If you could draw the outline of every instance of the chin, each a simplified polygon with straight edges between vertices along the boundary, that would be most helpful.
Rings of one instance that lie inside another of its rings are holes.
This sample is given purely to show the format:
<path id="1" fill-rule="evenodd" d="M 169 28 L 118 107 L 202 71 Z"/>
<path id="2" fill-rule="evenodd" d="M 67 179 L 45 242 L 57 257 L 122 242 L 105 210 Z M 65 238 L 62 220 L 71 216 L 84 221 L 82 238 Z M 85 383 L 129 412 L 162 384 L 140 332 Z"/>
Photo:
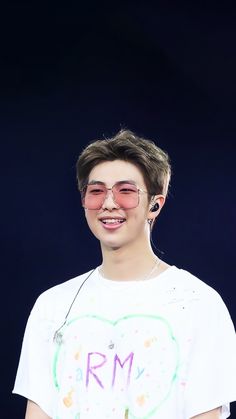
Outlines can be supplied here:
<path id="1" fill-rule="evenodd" d="M 119 250 L 122 246 L 123 248 L 122 244 L 116 243 L 118 242 L 114 243 L 114 242 L 101 241 L 101 244 L 102 248 L 109 250 L 115 251 L 113 250 Z"/>
<path id="2" fill-rule="evenodd" d="M 129 248 L 129 246 L 132 246 L 133 242 L 129 240 L 117 240 L 119 239 L 113 240 L 110 239 L 104 240 L 100 238 L 101 247 L 104 249 L 113 251 L 121 249 Z"/>
<path id="3" fill-rule="evenodd" d="M 117 251 L 122 247 L 116 246 L 107 246 L 107 249 L 111 251 Z"/>

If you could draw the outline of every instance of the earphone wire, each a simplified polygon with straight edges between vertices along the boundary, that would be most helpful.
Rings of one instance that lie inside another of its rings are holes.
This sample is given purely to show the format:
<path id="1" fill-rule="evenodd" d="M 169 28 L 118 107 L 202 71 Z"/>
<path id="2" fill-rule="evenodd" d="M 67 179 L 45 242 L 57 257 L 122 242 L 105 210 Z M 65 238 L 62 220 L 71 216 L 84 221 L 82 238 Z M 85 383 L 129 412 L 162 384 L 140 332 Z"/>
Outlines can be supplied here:
<path id="1" fill-rule="evenodd" d="M 62 337 L 62 335 L 60 332 L 61 329 L 63 328 L 67 321 L 67 319 L 69 315 L 75 301 L 76 300 L 79 293 L 85 283 L 94 272 L 96 268 L 94 268 L 84 280 L 79 287 L 72 301 L 65 317 L 64 320 L 63 324 L 56 330 L 53 337 L 53 341 L 56 342 L 60 341 Z"/>

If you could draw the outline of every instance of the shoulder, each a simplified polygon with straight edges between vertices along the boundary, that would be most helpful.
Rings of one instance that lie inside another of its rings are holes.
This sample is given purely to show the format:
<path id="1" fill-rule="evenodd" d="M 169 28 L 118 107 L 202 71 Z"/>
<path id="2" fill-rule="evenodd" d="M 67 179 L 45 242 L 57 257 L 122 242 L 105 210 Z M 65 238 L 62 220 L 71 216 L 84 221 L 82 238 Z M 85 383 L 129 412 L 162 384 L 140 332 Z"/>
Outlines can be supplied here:
<path id="1" fill-rule="evenodd" d="M 81 275 L 77 276 L 62 283 L 52 287 L 40 294 L 35 303 L 31 313 L 33 312 L 42 313 L 40 314 L 47 317 L 51 317 L 52 313 L 57 312 L 64 312 L 72 302 L 76 294 L 86 281 L 96 270 L 96 268 Z"/>
<path id="2" fill-rule="evenodd" d="M 208 321 L 212 317 L 214 320 L 214 322 L 222 316 L 222 318 L 226 318 L 230 317 L 228 310 L 221 296 L 218 291 L 211 286 L 200 279 L 196 276 L 189 272 L 183 269 L 175 268 L 173 278 L 173 282 L 179 295 L 184 299 L 188 306 L 192 308 L 195 313 L 196 311 L 198 319 L 207 317 Z"/>
<path id="3" fill-rule="evenodd" d="M 176 266 L 173 272 L 173 280 L 175 280 L 177 286 L 186 291 L 194 291 L 201 295 L 202 297 L 206 296 L 207 297 L 211 296 L 216 299 L 220 297 L 219 293 L 212 287 L 208 284 L 190 272 L 184 269 L 176 268 Z"/>

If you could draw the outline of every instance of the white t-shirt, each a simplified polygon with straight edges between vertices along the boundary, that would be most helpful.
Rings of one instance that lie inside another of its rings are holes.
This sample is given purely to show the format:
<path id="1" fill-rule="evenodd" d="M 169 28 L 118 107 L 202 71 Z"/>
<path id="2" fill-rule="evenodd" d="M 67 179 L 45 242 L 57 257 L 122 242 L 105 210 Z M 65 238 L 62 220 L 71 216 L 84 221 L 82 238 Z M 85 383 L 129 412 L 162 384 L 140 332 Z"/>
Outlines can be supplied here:
<path id="1" fill-rule="evenodd" d="M 28 320 L 15 385 L 13 392 L 20 394 L 37 403 L 52 419 L 125 419 L 125 413 L 129 419 L 188 419 L 196 415 L 221 406 L 221 418 L 227 418 L 229 414 L 229 403 L 236 400 L 236 341 L 234 327 L 227 309 L 218 293 L 190 273 L 173 266 L 155 278 L 144 281 L 114 281 L 102 278 L 96 269 L 83 285 L 73 304 L 66 323 L 62 329 L 63 336 L 61 345 L 53 341 L 53 336 L 63 323 L 70 306 L 80 286 L 88 274 L 82 275 L 50 289 L 43 293 L 37 300 Z"/>

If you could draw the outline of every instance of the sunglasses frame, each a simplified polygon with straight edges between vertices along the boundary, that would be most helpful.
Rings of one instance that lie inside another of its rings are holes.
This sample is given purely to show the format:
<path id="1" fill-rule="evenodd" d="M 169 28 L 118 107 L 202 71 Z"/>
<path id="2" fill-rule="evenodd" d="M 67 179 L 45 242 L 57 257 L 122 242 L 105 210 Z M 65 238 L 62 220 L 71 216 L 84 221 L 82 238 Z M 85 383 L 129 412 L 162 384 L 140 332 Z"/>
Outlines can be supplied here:
<path id="1" fill-rule="evenodd" d="M 107 197 L 110 190 L 112 193 L 112 198 L 114 203 L 119 206 L 119 209 L 132 209 L 138 207 L 140 200 L 139 201 L 140 192 L 149 194 L 148 193 L 148 192 L 138 187 L 135 182 L 129 180 L 126 180 L 122 181 L 118 181 L 113 184 L 111 188 L 106 187 L 105 183 L 100 181 L 94 181 L 90 182 L 84 186 L 80 192 L 81 192 L 82 205 L 84 209 L 93 210 L 97 210 L 101 209 Z M 126 207 L 120 207 L 118 203 L 116 202 L 115 195 L 113 191 L 115 186 L 120 185 L 124 184 L 128 184 L 135 187 L 137 189 L 138 199 L 137 205 L 133 207 L 124 208 Z M 106 193 L 100 207 L 91 209 L 85 206 L 85 198 L 87 187 L 91 185 L 92 186 L 94 186 L 99 185 L 104 187 L 106 191 Z"/>

